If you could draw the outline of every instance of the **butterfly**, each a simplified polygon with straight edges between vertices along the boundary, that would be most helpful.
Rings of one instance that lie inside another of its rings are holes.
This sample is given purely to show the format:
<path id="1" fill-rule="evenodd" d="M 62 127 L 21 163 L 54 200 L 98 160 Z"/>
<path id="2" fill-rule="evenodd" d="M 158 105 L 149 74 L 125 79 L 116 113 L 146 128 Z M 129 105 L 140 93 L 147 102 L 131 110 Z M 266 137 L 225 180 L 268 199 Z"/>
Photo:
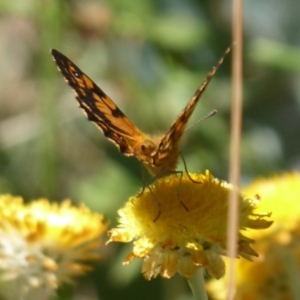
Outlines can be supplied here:
<path id="1" fill-rule="evenodd" d="M 70 60 L 57 50 L 52 49 L 51 53 L 58 68 L 61 73 L 76 94 L 76 98 L 80 107 L 86 115 L 88 119 L 96 124 L 98 128 L 102 130 L 105 136 L 114 143 L 125 156 L 135 156 L 144 165 L 151 175 L 158 177 L 175 171 L 180 153 L 179 144 L 186 127 L 187 123 L 199 100 L 209 83 L 231 48 L 229 47 L 209 73 L 186 106 L 177 117 L 168 131 L 163 135 L 151 136 L 143 132 L 136 127 L 107 95 L 82 71 Z"/>

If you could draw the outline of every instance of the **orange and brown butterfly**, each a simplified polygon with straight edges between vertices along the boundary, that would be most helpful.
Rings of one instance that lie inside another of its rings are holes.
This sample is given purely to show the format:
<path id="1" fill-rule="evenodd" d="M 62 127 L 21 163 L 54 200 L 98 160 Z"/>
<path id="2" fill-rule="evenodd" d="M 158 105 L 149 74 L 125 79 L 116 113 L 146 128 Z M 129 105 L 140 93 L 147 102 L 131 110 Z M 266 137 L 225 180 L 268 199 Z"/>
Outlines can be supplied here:
<path id="1" fill-rule="evenodd" d="M 151 175 L 158 177 L 175 171 L 180 153 L 179 148 L 179 143 L 189 119 L 205 89 L 228 53 L 230 52 L 230 48 L 228 48 L 218 62 L 211 70 L 192 98 L 176 119 L 166 134 L 157 136 L 151 136 L 140 131 L 125 115 L 109 97 L 84 73 L 70 60 L 57 50 L 52 49 L 51 53 L 58 68 L 66 80 L 76 93 L 76 99 L 90 121 L 94 122 L 103 132 L 106 137 L 116 144 L 122 154 L 129 156 L 135 156 L 147 168 Z"/>

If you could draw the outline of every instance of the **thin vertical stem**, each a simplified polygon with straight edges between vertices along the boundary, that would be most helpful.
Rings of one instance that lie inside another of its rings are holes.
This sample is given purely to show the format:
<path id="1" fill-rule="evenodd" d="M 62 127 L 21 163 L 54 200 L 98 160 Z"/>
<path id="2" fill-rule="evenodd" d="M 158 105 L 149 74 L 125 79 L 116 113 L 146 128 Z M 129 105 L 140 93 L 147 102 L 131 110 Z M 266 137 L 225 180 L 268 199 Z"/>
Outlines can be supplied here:
<path id="1" fill-rule="evenodd" d="M 238 189 L 240 178 L 240 148 L 241 138 L 242 116 L 242 60 L 243 24 L 243 0 L 233 0 L 233 41 L 234 41 L 232 66 L 233 82 L 232 88 L 233 92 L 233 99 L 231 111 L 231 131 L 230 154 L 230 166 L 229 175 L 230 181 L 235 188 L 233 188 L 230 194 L 229 201 L 228 224 L 228 238 L 227 247 L 230 260 L 228 274 L 229 278 L 227 299 L 234 299 L 235 287 L 234 260 L 236 256 L 237 235 L 238 223 Z"/>

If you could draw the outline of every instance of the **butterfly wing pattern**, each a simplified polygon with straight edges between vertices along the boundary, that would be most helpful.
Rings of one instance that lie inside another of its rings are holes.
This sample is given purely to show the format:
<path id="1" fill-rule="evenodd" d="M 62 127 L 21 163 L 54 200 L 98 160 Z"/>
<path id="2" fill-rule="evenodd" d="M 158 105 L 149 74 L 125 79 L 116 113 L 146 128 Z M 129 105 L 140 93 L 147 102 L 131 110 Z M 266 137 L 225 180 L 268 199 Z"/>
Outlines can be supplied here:
<path id="1" fill-rule="evenodd" d="M 85 113 L 88 119 L 96 124 L 103 132 L 106 137 L 115 143 L 122 153 L 127 156 L 133 156 L 136 141 L 146 139 L 145 135 L 133 124 L 107 95 L 85 74 L 71 61 L 65 56 L 56 50 L 52 49 L 52 54 L 57 66 L 68 83 L 74 89 L 79 106 Z"/>
<path id="2" fill-rule="evenodd" d="M 206 78 L 182 112 L 178 116 L 169 130 L 165 135 L 151 137 L 139 130 L 101 89 L 68 58 L 58 51 L 53 49 L 51 53 L 58 68 L 68 83 L 75 92 L 77 101 L 89 120 L 95 123 L 99 129 L 101 129 L 106 137 L 115 143 L 121 153 L 127 156 L 134 156 L 141 161 L 151 174 L 158 177 L 175 170 L 180 152 L 179 151 L 179 143 L 188 121 L 205 89 L 228 53 L 230 52 L 230 48 L 228 48 L 218 62 L 208 74 Z"/>

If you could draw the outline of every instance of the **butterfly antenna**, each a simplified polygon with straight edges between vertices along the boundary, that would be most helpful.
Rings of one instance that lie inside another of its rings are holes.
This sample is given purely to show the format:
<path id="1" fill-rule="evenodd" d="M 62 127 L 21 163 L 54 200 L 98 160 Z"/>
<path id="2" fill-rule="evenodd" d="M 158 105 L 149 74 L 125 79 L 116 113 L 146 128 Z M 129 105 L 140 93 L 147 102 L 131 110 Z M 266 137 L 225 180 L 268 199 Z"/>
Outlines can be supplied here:
<path id="1" fill-rule="evenodd" d="M 198 120 L 194 123 L 188 127 L 184 130 L 185 132 L 189 130 L 199 123 L 213 116 L 217 113 L 217 110 L 214 110 L 212 111 L 205 116 Z"/>

